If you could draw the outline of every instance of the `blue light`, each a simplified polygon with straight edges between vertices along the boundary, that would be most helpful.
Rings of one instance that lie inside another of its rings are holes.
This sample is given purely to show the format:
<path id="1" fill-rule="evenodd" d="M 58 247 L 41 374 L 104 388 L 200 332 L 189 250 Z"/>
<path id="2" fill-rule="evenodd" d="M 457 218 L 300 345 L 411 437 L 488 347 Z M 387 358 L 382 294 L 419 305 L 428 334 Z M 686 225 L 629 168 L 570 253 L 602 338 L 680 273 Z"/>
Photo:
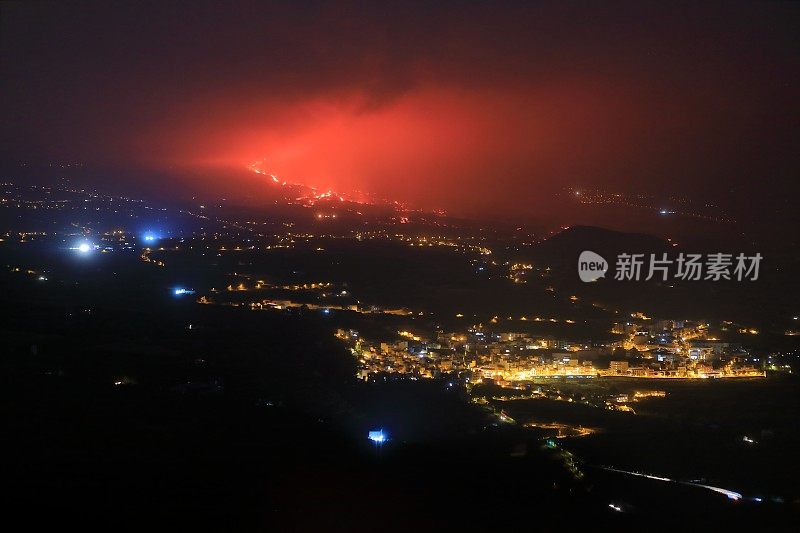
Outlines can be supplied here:
<path id="1" fill-rule="evenodd" d="M 149 242 L 153 242 L 156 240 L 156 236 L 154 234 L 150 233 L 146 233 L 143 237 L 144 241 Z"/>
<path id="2" fill-rule="evenodd" d="M 382 429 L 381 430 L 369 431 L 368 436 L 369 439 L 377 444 L 380 444 L 386 441 L 386 437 Z"/>
<path id="3" fill-rule="evenodd" d="M 175 296 L 186 295 L 190 295 L 195 293 L 196 292 L 192 289 L 182 288 L 175 288 L 173 292 Z"/>
<path id="4" fill-rule="evenodd" d="M 85 241 L 79 243 L 75 246 L 69 248 L 76 251 L 82 255 L 86 255 L 95 250 L 99 248 L 98 246 Z"/>

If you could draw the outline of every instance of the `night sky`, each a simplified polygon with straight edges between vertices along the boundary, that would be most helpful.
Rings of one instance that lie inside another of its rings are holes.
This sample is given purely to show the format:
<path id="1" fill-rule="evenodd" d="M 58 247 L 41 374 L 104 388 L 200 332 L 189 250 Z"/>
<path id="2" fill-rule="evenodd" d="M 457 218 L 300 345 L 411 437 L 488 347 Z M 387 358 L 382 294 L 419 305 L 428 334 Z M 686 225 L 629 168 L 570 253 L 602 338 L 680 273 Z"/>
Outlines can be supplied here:
<path id="1" fill-rule="evenodd" d="M 291 181 L 345 190 L 357 188 L 378 195 L 460 213 L 492 212 L 525 213 L 546 203 L 552 193 L 568 186 L 690 195 L 731 205 L 769 210 L 790 197 L 798 171 L 798 5 L 789 3 L 722 3 L 572 2 L 536 3 L 462 2 L 400 3 L 192 2 L 7 2 L 2 4 L 0 155 L 5 163 L 30 160 L 77 160 L 110 168 L 150 169 L 163 175 L 187 171 L 223 189 L 237 182 L 220 176 L 263 158 L 266 169 Z"/>

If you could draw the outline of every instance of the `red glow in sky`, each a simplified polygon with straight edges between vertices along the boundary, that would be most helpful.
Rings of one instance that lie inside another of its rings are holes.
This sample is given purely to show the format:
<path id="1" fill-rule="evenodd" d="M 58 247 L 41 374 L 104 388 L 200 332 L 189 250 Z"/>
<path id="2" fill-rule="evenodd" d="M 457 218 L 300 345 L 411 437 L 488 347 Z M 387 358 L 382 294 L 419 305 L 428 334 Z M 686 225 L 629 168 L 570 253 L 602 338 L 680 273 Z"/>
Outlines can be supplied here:
<path id="1" fill-rule="evenodd" d="M 636 157 L 655 149 L 646 137 L 656 123 L 662 130 L 674 126 L 674 117 L 646 111 L 629 88 L 620 85 L 613 90 L 600 81 L 570 82 L 541 88 L 486 88 L 475 90 L 437 85 L 417 88 L 373 108 L 366 108 L 358 92 L 331 99 L 312 98 L 281 106 L 271 102 L 253 102 L 246 122 L 207 122 L 201 128 L 190 120 L 165 138 L 154 133 L 157 144 L 179 164 L 243 167 L 258 159 L 261 169 L 286 181 L 337 191 L 364 190 L 375 196 L 413 201 L 429 208 L 480 209 L 489 200 L 520 188 L 539 187 L 542 195 L 596 173 L 599 166 L 623 159 L 636 149 Z"/>
<path id="2" fill-rule="evenodd" d="M 3 109 L 0 150 L 3 161 L 38 159 L 95 162 L 109 168 L 158 170 L 160 186 L 188 192 L 193 188 L 233 192 L 242 184 L 221 169 L 241 170 L 254 161 L 264 161 L 264 169 L 288 181 L 343 192 L 355 190 L 425 208 L 444 208 L 453 213 L 529 214 L 549 207 L 554 192 L 585 186 L 630 192 L 688 193 L 699 198 L 719 198 L 722 191 L 750 201 L 753 183 L 767 184 L 756 191 L 785 199 L 798 173 L 795 28 L 799 10 L 786 3 L 676 5 L 636 2 L 586 5 L 568 2 L 487 4 L 451 2 L 352 5 L 237 2 L 237 10 L 215 2 L 175 2 L 92 3 L 82 10 L 65 3 L 2 3 L 0 61 Z M 194 182 L 169 177 L 169 172 L 197 168 Z"/>

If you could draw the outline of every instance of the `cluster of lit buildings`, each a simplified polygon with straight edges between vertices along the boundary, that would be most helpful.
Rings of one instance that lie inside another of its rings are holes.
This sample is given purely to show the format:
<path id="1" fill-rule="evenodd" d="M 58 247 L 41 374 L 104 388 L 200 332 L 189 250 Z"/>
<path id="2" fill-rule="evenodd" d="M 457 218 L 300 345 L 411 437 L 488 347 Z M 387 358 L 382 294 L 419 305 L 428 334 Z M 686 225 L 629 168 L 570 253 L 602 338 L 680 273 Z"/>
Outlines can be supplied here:
<path id="1" fill-rule="evenodd" d="M 446 375 L 457 375 L 472 383 L 491 381 L 501 385 L 547 378 L 588 378 L 607 377 L 692 379 L 697 378 L 765 377 L 760 359 L 734 344 L 720 341 L 706 335 L 708 324 L 677 321 L 664 321 L 642 330 L 633 327 L 620 342 L 600 345 L 585 341 L 563 340 L 520 333 L 492 333 L 477 327 L 462 333 L 438 332 L 430 339 L 408 331 L 398 331 L 395 341 L 371 342 L 363 338 L 354 330 L 337 329 L 336 337 L 346 341 L 359 364 L 359 377 L 365 380 L 377 375 L 394 375 L 412 378 L 434 378 Z"/>
<path id="2" fill-rule="evenodd" d="M 559 341 L 552 338 L 534 338 L 525 334 L 513 333 L 494 334 L 476 328 L 464 333 L 438 332 L 434 339 L 426 339 L 407 331 L 399 331 L 397 340 L 390 342 L 370 343 L 353 330 L 338 330 L 336 336 L 348 343 L 353 353 L 359 360 L 359 377 L 366 380 L 377 374 L 401 374 L 414 378 L 433 378 L 443 375 L 457 373 L 473 383 L 488 380 L 499 382 L 523 381 L 544 377 L 594 377 L 598 373 L 591 362 L 580 360 L 576 355 L 579 350 L 591 348 L 589 344 L 570 341 Z"/>
<path id="3" fill-rule="evenodd" d="M 710 324 L 704 321 L 654 320 L 640 313 L 634 313 L 631 321 L 615 324 L 613 332 L 624 336 L 615 347 L 633 351 L 636 355 L 635 360 L 611 360 L 608 369 L 599 373 L 606 376 L 649 378 L 684 378 L 751 377 L 765 377 L 762 357 L 752 354 L 736 343 L 721 340 L 709 332 Z M 740 334 L 757 335 L 758 331 L 753 328 L 744 327 L 725 321 L 720 326 L 720 330 L 725 332 L 734 331 Z"/>
<path id="4" fill-rule="evenodd" d="M 656 366 L 645 364 L 633 365 L 626 361 L 619 361 L 615 360 L 610 362 L 609 370 L 601 371 L 599 375 L 614 377 L 649 378 L 664 379 L 676 378 L 680 379 L 695 378 L 721 378 L 744 377 L 763 377 L 767 374 L 762 370 L 751 365 L 744 365 L 731 361 L 720 367 L 716 367 L 710 363 L 690 360 L 682 361 L 675 364 L 664 366 Z"/>

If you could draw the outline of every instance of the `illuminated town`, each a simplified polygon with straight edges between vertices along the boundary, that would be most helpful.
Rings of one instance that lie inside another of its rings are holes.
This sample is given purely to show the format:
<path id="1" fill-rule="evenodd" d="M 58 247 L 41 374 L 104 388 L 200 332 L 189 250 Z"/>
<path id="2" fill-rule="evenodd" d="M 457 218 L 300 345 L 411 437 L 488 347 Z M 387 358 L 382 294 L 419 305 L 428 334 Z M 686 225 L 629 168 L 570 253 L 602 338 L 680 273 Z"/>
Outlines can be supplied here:
<path id="1" fill-rule="evenodd" d="M 490 381 L 502 386 L 545 378 L 591 378 L 614 377 L 674 379 L 741 378 L 765 377 L 760 359 L 732 345 L 703 337 L 708 324 L 688 325 L 680 321 L 664 321 L 657 333 L 636 329 L 631 322 L 620 328 L 631 332 L 626 339 L 612 344 L 595 346 L 587 342 L 537 338 L 515 333 L 490 334 L 479 326 L 464 333 L 439 333 L 434 339 L 425 339 L 406 331 L 398 332 L 398 341 L 372 344 L 361 339 L 356 331 L 337 330 L 336 337 L 347 342 L 359 362 L 361 378 L 365 380 L 376 374 L 402 374 L 412 378 L 431 378 L 454 374 L 471 383 Z M 599 368 L 595 360 L 611 357 L 619 348 L 636 350 L 638 361 L 610 360 L 607 368 Z"/>

